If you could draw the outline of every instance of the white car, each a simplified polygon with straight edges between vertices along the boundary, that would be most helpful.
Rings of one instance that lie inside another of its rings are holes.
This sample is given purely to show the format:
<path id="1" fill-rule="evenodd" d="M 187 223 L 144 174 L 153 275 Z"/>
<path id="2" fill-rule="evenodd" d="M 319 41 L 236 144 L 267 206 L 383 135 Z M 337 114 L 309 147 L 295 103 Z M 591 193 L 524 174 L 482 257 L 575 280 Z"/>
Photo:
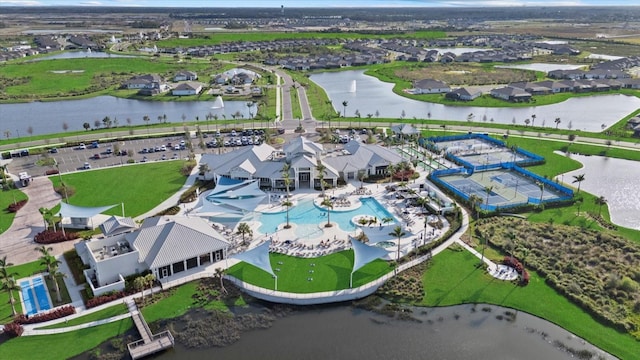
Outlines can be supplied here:
<path id="1" fill-rule="evenodd" d="M 181 149 L 179 144 L 175 144 L 177 145 L 174 145 L 173 149 L 176 150 L 180 150 Z"/>
<path id="2" fill-rule="evenodd" d="M 86 149 L 86 145 L 84 143 L 80 143 L 78 148 L 83 150 Z"/>
<path id="3" fill-rule="evenodd" d="M 166 151 L 167 149 L 165 145 L 161 145 L 163 146 L 160 146 L 160 151 Z"/>
<path id="4" fill-rule="evenodd" d="M 86 162 L 85 162 L 83 166 L 83 169 L 88 170 L 86 169 L 91 169 L 91 167 L 90 163 Z"/>

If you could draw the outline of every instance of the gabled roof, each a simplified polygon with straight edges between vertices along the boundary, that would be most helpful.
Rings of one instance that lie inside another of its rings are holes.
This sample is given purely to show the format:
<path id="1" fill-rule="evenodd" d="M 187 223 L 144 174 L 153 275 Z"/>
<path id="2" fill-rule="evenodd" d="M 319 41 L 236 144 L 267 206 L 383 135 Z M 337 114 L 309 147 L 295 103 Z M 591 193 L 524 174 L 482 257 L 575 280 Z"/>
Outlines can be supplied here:
<path id="1" fill-rule="evenodd" d="M 304 137 L 301 136 L 294 139 L 284 146 L 284 152 L 289 156 L 293 157 L 301 154 L 312 155 L 323 152 L 323 147 L 321 144 L 315 143 L 311 141 Z"/>
<path id="2" fill-rule="evenodd" d="M 327 166 L 342 172 L 349 171 L 355 171 L 369 167 L 376 166 L 382 166 L 402 162 L 402 157 L 398 154 L 388 149 L 379 146 L 363 144 L 353 140 L 346 144 L 344 148 L 350 154 L 331 157 L 327 157 L 322 160 Z"/>
<path id="3" fill-rule="evenodd" d="M 444 88 L 449 88 L 449 85 L 442 81 L 431 79 L 425 79 L 415 82 L 414 87 L 420 89 L 425 89 Z"/>
<path id="4" fill-rule="evenodd" d="M 411 135 L 420 133 L 420 131 L 412 125 L 410 124 L 399 124 L 391 127 L 392 132 L 395 134 Z"/>
<path id="5" fill-rule="evenodd" d="M 124 235 L 127 240 L 139 252 L 139 262 L 144 262 L 151 269 L 168 265 L 214 251 L 226 248 L 229 245 L 218 232 L 211 227 L 206 220 L 196 217 L 189 218 L 185 217 L 171 217 L 167 216 L 150 218 L 145 220 L 140 230 Z"/>
<path id="6" fill-rule="evenodd" d="M 104 236 L 110 236 L 126 232 L 133 230 L 137 228 L 135 221 L 129 217 L 120 217 L 112 216 L 100 225 L 99 227 Z"/>

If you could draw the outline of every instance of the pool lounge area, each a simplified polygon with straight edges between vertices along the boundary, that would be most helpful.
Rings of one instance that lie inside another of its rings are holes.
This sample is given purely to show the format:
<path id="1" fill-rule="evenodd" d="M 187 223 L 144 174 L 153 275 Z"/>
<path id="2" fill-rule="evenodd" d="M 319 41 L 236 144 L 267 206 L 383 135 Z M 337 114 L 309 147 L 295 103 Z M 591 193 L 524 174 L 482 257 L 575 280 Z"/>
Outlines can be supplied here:
<path id="1" fill-rule="evenodd" d="M 52 302 L 49 296 L 43 276 L 38 275 L 34 277 L 20 280 L 19 283 L 21 289 L 20 294 L 21 295 L 24 313 L 28 316 L 34 315 L 40 312 L 50 310 L 52 307 Z"/>

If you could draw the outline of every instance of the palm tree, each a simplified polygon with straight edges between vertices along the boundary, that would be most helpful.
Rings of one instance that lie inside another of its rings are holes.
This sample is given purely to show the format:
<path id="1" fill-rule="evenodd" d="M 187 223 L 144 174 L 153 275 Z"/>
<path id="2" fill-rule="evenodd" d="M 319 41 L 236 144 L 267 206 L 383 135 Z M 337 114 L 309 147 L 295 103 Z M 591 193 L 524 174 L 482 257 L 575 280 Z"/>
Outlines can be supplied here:
<path id="1" fill-rule="evenodd" d="M 469 201 L 476 213 L 476 219 L 480 218 L 479 217 L 480 206 L 482 202 L 482 199 L 476 194 L 471 194 L 469 197 Z"/>
<path id="2" fill-rule="evenodd" d="M 368 176 L 367 171 L 363 170 L 360 170 L 358 174 L 358 178 L 361 183 L 360 189 L 364 188 L 363 187 L 363 184 L 364 180 L 368 178 Z"/>
<path id="3" fill-rule="evenodd" d="M 286 229 L 290 228 L 289 219 L 289 209 L 292 204 L 289 199 L 290 197 L 290 188 L 291 180 L 289 172 L 290 172 L 290 166 L 287 162 L 283 165 L 282 172 L 282 176 L 286 189 L 287 196 L 286 197 L 286 201 L 282 203 L 284 204 L 282 205 L 286 206 Z"/>
<path id="4" fill-rule="evenodd" d="M 385 217 L 381 219 L 381 222 L 386 225 L 386 224 L 394 221 L 395 220 L 391 217 Z"/>
<path id="5" fill-rule="evenodd" d="M 253 232 L 250 227 L 246 222 L 241 222 L 238 226 L 236 234 L 241 235 L 242 237 L 242 245 L 246 245 L 245 239 L 245 235 L 253 236 Z"/>
<path id="6" fill-rule="evenodd" d="M 600 218 L 601 214 L 602 206 L 606 204 L 607 202 L 606 198 L 603 196 L 601 196 L 597 198 L 596 197 L 595 201 L 598 206 L 599 204 L 599 211 L 598 215 Z"/>
<path id="7" fill-rule="evenodd" d="M 215 271 L 216 276 L 219 278 L 220 282 L 220 286 L 223 293 L 227 294 L 227 290 L 225 288 L 223 284 L 223 277 L 225 273 L 225 269 L 220 268 L 216 268 Z"/>
<path id="8" fill-rule="evenodd" d="M 493 186 L 488 186 L 484 188 L 484 190 L 486 193 L 486 201 L 485 205 L 488 206 L 489 196 L 491 193 L 493 189 Z"/>
<path id="9" fill-rule="evenodd" d="M 531 117 L 531 126 L 533 127 L 535 124 L 535 120 L 537 116 L 534 114 L 532 114 Z"/>
<path id="10" fill-rule="evenodd" d="M 344 109 L 343 112 L 343 118 L 346 118 L 346 109 L 348 105 L 348 100 L 347 102 L 346 100 L 342 102 L 343 108 Z"/>
<path id="11" fill-rule="evenodd" d="M 143 276 L 138 276 L 140 277 L 136 277 L 133 281 L 133 285 L 135 289 L 141 292 L 142 296 L 142 302 L 144 303 L 145 301 L 144 292 L 146 285 L 145 277 Z"/>
<path id="12" fill-rule="evenodd" d="M 390 178 L 390 180 L 389 182 L 393 181 L 393 176 L 396 170 L 396 166 L 392 164 L 390 164 L 386 167 L 386 171 Z"/>
<path id="13" fill-rule="evenodd" d="M 558 127 L 561 122 L 561 121 L 560 117 L 556 117 L 554 121 L 556 125 L 556 129 L 558 129 Z"/>
<path id="14" fill-rule="evenodd" d="M 542 182 L 537 182 L 537 184 L 541 191 L 540 200 L 540 204 L 542 204 L 544 193 L 544 183 Z"/>
<path id="15" fill-rule="evenodd" d="M 0 284 L 3 290 L 9 292 L 10 302 L 12 309 L 12 314 L 16 316 L 15 304 L 14 306 L 15 301 L 13 291 L 20 291 L 20 288 L 15 281 L 14 277 L 18 275 L 18 273 L 9 271 L 8 267 L 13 266 L 13 264 L 7 261 L 7 256 L 4 256 L 0 261 Z"/>
<path id="16" fill-rule="evenodd" d="M 57 266 L 60 262 L 50 253 L 54 249 L 51 247 L 47 247 L 43 245 L 34 249 L 34 250 L 39 252 L 41 255 L 39 259 L 41 260 L 40 265 L 46 266 L 47 272 L 51 274 L 52 269 Z"/>
<path id="17" fill-rule="evenodd" d="M 150 273 L 144 276 L 144 284 L 147 286 L 149 286 L 151 294 L 153 294 L 153 286 L 156 280 L 156 278 L 154 274 L 152 273 Z"/>
<path id="18" fill-rule="evenodd" d="M 581 192 L 580 191 L 580 186 L 581 182 L 585 180 L 585 174 L 578 174 L 580 175 L 575 175 L 573 176 L 574 180 L 573 179 L 572 183 L 578 183 L 577 193 Z"/>
<path id="19" fill-rule="evenodd" d="M 508 232 L 507 234 L 506 232 L 507 242 L 504 247 L 510 249 L 509 253 L 511 261 L 512 264 L 513 262 L 513 249 L 515 248 L 515 244 L 516 236 L 513 232 Z"/>
<path id="20" fill-rule="evenodd" d="M 323 165 L 320 159 L 318 159 L 317 162 L 316 170 L 318 174 L 317 176 L 320 183 L 321 191 L 321 196 L 325 198 L 325 188 L 324 173 L 327 167 Z"/>
<path id="21" fill-rule="evenodd" d="M 406 234 L 402 229 L 400 226 L 396 226 L 393 230 L 389 235 L 397 238 L 398 239 L 397 250 L 397 262 L 400 258 L 400 242 L 402 237 L 406 235 Z"/>
<path id="22" fill-rule="evenodd" d="M 332 210 L 334 205 L 333 204 L 333 203 L 329 197 L 325 197 L 320 205 L 327 208 L 327 225 L 326 223 L 325 227 L 330 227 L 332 226 L 330 222 L 330 210 Z"/>
<path id="23" fill-rule="evenodd" d="M 50 267 L 52 268 L 49 271 L 49 275 L 54 284 L 56 293 L 57 295 L 57 302 L 58 304 L 62 302 L 62 300 L 59 286 L 58 281 L 59 278 L 63 278 L 67 275 L 59 271 L 59 266 L 58 266 L 61 262 L 57 260 L 56 259 L 55 266 Z"/>

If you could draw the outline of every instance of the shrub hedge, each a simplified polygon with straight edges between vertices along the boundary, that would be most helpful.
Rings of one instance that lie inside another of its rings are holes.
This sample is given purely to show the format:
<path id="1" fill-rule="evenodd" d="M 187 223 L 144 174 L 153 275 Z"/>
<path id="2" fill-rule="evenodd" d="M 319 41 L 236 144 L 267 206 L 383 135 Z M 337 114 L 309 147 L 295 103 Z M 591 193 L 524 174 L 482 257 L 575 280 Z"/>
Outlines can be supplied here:
<path id="1" fill-rule="evenodd" d="M 76 313 L 75 307 L 71 305 L 59 307 L 45 313 L 41 313 L 28 317 L 23 314 L 19 314 L 14 318 L 14 322 L 21 324 L 32 324 L 37 323 L 44 322 L 65 317 Z"/>

